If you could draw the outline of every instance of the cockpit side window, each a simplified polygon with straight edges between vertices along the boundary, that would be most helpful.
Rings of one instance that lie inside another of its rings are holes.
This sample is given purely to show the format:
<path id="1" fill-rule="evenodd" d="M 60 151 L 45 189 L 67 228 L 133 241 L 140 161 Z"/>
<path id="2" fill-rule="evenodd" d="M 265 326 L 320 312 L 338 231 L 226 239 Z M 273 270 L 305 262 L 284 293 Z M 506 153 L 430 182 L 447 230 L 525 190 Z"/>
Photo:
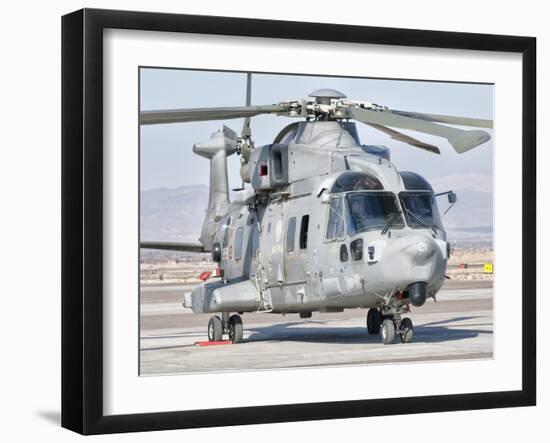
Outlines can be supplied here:
<path id="1" fill-rule="evenodd" d="M 354 261 L 358 261 L 362 260 L 363 256 L 363 240 L 364 239 L 360 238 L 355 240 L 350 243 L 350 249 L 352 258 Z"/>
<path id="2" fill-rule="evenodd" d="M 327 226 L 326 237 L 327 240 L 334 240 L 343 238 L 345 233 L 344 224 L 343 201 L 342 197 L 336 197 L 331 199 L 329 210 L 328 222 Z"/>
<path id="3" fill-rule="evenodd" d="M 349 257 L 347 248 L 346 244 L 342 244 L 340 248 L 340 260 L 343 262 L 347 262 Z"/>

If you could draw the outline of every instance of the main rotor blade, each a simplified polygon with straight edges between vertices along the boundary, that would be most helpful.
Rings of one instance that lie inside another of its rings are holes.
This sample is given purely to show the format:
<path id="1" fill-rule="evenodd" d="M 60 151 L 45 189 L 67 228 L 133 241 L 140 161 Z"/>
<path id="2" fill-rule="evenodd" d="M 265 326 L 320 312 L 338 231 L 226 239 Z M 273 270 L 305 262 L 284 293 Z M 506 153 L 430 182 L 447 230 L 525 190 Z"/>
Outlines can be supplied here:
<path id="1" fill-rule="evenodd" d="M 285 112 L 286 108 L 281 105 L 267 105 L 263 106 L 222 107 L 164 110 L 142 111 L 140 114 L 140 124 L 144 125 L 163 124 L 199 121 L 220 120 L 250 117 L 261 114 L 280 113 Z"/>
<path id="2" fill-rule="evenodd" d="M 384 126 L 372 123 L 368 123 L 366 124 L 389 135 L 392 139 L 403 142 L 418 148 L 423 149 L 436 154 L 440 154 L 439 148 L 433 145 L 425 143 L 405 134 L 399 132 Z"/>
<path id="3" fill-rule="evenodd" d="M 357 120 L 367 124 L 375 124 L 411 130 L 446 138 L 453 147 L 457 153 L 463 153 L 487 141 L 491 138 L 487 132 L 479 130 L 466 131 L 434 123 L 420 119 L 395 114 L 390 111 L 376 111 L 360 108 L 354 108 L 350 107 L 348 109 L 352 116 Z"/>
<path id="4" fill-rule="evenodd" d="M 206 252 L 202 244 L 198 243 L 191 243 L 169 242 L 151 242 L 145 241 L 140 243 L 140 248 L 145 249 L 169 250 L 176 251 L 195 252 L 199 253 Z"/>
<path id="5" fill-rule="evenodd" d="M 493 121 L 486 119 L 480 119 L 464 117 L 444 115 L 440 114 L 429 114 L 414 112 L 395 110 L 391 110 L 392 113 L 404 116 L 410 117 L 427 121 L 443 123 L 456 125 L 486 128 L 493 128 Z"/>

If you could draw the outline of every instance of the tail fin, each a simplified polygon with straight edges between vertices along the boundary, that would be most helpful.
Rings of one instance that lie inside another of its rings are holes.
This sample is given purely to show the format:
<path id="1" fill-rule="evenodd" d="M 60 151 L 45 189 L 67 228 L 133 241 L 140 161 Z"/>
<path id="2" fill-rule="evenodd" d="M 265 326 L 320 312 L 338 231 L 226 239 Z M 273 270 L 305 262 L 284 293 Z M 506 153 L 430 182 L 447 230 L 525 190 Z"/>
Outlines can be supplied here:
<path id="1" fill-rule="evenodd" d="M 230 209 L 227 163 L 227 157 L 235 152 L 236 148 L 236 144 L 237 134 L 225 125 L 222 130 L 218 131 L 212 135 L 210 139 L 204 142 L 198 143 L 193 146 L 193 152 L 210 160 L 210 177 L 209 200 L 206 215 L 202 227 L 200 241 L 204 247 L 204 251 L 212 251 L 212 246 L 213 238 L 216 228 L 216 224 Z"/>

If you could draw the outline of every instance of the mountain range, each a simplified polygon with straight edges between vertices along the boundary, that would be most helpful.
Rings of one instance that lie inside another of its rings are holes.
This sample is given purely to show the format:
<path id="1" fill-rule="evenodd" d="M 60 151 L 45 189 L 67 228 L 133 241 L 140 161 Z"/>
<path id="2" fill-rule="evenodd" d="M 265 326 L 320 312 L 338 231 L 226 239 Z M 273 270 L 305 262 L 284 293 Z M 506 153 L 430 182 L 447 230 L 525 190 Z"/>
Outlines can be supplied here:
<path id="1" fill-rule="evenodd" d="M 429 179 L 435 193 L 444 192 L 451 190 L 457 194 L 457 202 L 442 219 L 449 241 L 492 241 L 493 231 L 493 179 L 492 175 L 472 174 L 463 174 Z M 449 205 L 445 195 L 437 198 L 439 209 L 442 215 Z"/>
<path id="2" fill-rule="evenodd" d="M 140 219 L 142 240 L 197 242 L 208 201 L 208 185 L 188 185 L 175 188 L 160 188 L 142 191 L 140 195 Z M 492 176 L 477 174 L 453 175 L 429 180 L 436 193 L 452 190 L 457 194 L 457 202 L 442 219 L 450 241 L 476 241 L 491 242 L 493 233 L 493 195 Z M 446 196 L 437 197 L 439 210 L 442 214 L 449 206 Z"/>

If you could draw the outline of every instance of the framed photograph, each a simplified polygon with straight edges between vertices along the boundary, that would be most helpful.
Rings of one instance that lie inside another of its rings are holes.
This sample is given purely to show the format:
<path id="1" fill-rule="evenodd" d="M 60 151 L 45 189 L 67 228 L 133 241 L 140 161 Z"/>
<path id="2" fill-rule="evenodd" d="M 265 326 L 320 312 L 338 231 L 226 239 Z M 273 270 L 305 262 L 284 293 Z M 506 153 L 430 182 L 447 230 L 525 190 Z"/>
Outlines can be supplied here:
<path id="1" fill-rule="evenodd" d="M 536 172 L 535 38 L 200 16 L 84 9 L 62 17 L 62 198 L 62 426 L 83 434 L 94 434 L 536 405 Z"/>

